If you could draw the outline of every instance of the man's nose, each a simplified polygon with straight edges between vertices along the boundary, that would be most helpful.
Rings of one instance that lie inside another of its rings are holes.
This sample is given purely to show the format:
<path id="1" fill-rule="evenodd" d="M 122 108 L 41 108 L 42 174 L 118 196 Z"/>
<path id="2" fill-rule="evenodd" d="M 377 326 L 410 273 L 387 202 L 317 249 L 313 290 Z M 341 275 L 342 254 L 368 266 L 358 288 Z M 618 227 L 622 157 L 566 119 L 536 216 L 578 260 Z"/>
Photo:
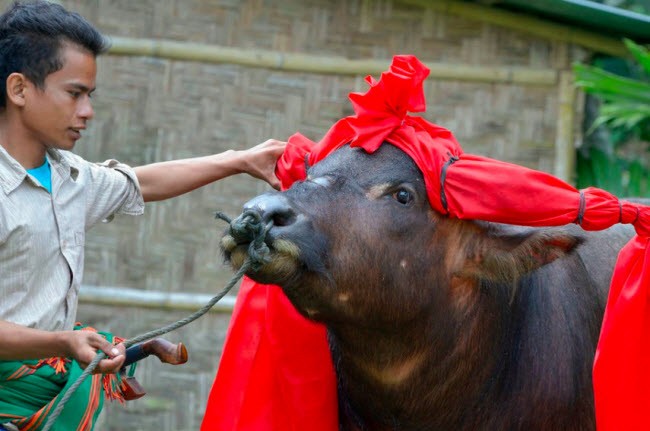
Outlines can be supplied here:
<path id="1" fill-rule="evenodd" d="M 92 119 L 94 116 L 94 111 L 90 97 L 87 96 L 83 98 L 83 99 L 80 103 L 80 105 L 78 110 L 78 114 L 79 116 L 88 120 Z"/>

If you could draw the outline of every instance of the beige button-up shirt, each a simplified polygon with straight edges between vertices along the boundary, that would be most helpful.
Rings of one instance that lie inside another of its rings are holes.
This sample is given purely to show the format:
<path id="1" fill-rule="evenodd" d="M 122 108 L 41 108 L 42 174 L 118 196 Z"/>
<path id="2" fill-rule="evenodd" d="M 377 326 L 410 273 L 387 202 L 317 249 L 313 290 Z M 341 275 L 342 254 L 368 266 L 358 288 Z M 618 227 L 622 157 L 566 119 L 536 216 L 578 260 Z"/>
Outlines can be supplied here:
<path id="1" fill-rule="evenodd" d="M 141 215 L 145 209 L 136 175 L 130 167 L 112 160 L 96 165 L 66 151 L 48 150 L 47 158 L 51 166 L 52 194 L 48 193 L 30 174 L 0 146 L 0 319 L 43 330 L 71 330 L 75 321 L 79 291 L 84 265 L 84 250 L 85 232 L 98 222 L 112 218 L 114 214 Z"/>

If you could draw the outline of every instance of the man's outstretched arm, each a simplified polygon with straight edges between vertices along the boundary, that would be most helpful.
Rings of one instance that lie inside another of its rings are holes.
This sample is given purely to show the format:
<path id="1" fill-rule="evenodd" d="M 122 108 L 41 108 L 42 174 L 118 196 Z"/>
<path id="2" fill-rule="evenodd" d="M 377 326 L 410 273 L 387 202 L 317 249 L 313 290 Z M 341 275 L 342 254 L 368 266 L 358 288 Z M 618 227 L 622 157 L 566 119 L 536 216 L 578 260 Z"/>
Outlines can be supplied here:
<path id="1" fill-rule="evenodd" d="M 246 173 L 256 178 L 264 180 L 277 190 L 281 185 L 275 174 L 275 166 L 287 143 L 271 139 L 247 150 L 228 150 L 222 153 L 208 156 L 155 163 L 134 168 L 145 202 L 163 200 L 178 196 L 223 178 L 240 173 Z"/>

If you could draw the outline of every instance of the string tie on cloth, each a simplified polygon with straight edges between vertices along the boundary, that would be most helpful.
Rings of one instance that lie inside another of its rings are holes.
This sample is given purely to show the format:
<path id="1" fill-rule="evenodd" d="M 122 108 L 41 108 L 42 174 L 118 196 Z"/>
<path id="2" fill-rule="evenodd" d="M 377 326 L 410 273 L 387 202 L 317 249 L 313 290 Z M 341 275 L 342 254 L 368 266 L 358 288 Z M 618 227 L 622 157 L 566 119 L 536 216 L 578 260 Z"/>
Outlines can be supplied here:
<path id="1" fill-rule="evenodd" d="M 576 223 L 586 230 L 601 230 L 618 223 L 633 225 L 638 235 L 644 237 L 650 237 L 650 207 L 643 205 L 623 200 L 620 200 L 613 195 L 601 189 L 591 187 L 580 191 L 580 205 L 579 212 Z"/>
<path id="2" fill-rule="evenodd" d="M 448 211 L 447 198 L 446 198 L 444 185 L 446 177 L 447 169 L 454 163 L 459 160 L 459 157 L 454 156 L 449 153 L 449 159 L 443 165 L 440 177 L 440 198 L 442 206 L 447 213 Z"/>

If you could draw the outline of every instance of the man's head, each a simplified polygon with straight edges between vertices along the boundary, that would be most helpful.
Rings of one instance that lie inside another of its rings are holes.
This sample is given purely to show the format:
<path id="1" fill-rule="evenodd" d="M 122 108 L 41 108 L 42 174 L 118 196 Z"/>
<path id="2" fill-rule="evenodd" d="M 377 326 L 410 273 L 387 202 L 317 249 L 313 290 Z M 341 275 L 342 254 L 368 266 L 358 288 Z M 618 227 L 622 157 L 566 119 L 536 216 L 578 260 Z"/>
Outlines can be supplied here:
<path id="1" fill-rule="evenodd" d="M 109 47 L 108 41 L 87 21 L 77 13 L 69 12 L 60 5 L 44 1 L 35 1 L 31 2 L 15 2 L 0 18 L 0 84 L 0 109 L 5 109 L 7 100 L 6 81 L 11 73 L 21 73 L 41 90 L 48 75 L 63 68 L 63 46 L 72 45 L 87 51 L 94 56 L 104 53 Z"/>

